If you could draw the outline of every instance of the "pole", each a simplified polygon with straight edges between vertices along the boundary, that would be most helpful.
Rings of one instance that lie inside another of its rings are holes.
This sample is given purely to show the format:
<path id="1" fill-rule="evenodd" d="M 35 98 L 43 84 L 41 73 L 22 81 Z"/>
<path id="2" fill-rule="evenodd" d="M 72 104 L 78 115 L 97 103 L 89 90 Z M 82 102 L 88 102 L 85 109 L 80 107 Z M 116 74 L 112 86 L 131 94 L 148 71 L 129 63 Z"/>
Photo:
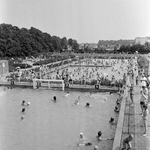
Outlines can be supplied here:
<path id="1" fill-rule="evenodd" d="M 40 80 L 41 78 L 41 66 L 40 68 Z"/>

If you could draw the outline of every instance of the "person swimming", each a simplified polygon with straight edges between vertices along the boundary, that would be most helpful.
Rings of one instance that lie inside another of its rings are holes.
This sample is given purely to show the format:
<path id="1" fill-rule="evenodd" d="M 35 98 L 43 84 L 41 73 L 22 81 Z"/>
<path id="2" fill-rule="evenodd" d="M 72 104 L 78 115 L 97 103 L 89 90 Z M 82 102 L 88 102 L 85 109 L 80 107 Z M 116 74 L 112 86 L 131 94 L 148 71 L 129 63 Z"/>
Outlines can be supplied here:
<path id="1" fill-rule="evenodd" d="M 53 96 L 52 100 L 55 102 L 56 102 L 56 96 Z"/>
<path id="2" fill-rule="evenodd" d="M 90 142 L 86 142 L 88 143 L 83 143 L 77 145 L 79 146 L 91 146 L 93 144 Z"/>
<path id="3" fill-rule="evenodd" d="M 114 124 L 114 118 L 111 117 L 109 121 L 110 124 Z"/>
<path id="4" fill-rule="evenodd" d="M 91 108 L 90 103 L 86 103 L 85 107 L 87 107 Z"/>
<path id="5" fill-rule="evenodd" d="M 100 131 L 98 131 L 97 136 L 96 135 L 97 140 L 101 141 L 101 140 L 105 141 L 103 140 L 113 140 L 113 138 L 104 138 L 100 136 L 102 136 L 102 132 Z"/>
<path id="6" fill-rule="evenodd" d="M 98 150 L 98 146 L 96 144 L 94 147 L 94 150 Z"/>
<path id="7" fill-rule="evenodd" d="M 79 101 L 77 100 L 76 99 L 73 105 L 75 105 L 79 104 Z"/>
<path id="8" fill-rule="evenodd" d="M 25 119 L 25 116 L 21 116 L 21 120 Z"/>
<path id="9" fill-rule="evenodd" d="M 68 91 L 67 94 L 64 96 L 68 97 L 70 94 Z"/>
<path id="10" fill-rule="evenodd" d="M 27 102 L 27 106 L 31 105 L 30 104 L 30 102 Z"/>
<path id="11" fill-rule="evenodd" d="M 90 141 L 89 143 L 85 137 L 84 137 L 82 132 L 81 131 L 79 138 L 79 142 L 83 142 L 81 143 L 79 143 L 78 146 L 91 146 L 92 144 Z"/>
<path id="12" fill-rule="evenodd" d="M 117 105 L 114 110 L 114 112 L 118 113 L 120 110 L 120 105 Z"/>
<path id="13" fill-rule="evenodd" d="M 104 101 L 107 101 L 107 98 L 104 98 Z"/>
<path id="14" fill-rule="evenodd" d="M 97 138 L 100 139 L 101 139 L 102 132 L 100 130 L 97 134 Z"/>
<path id="15" fill-rule="evenodd" d="M 23 100 L 22 103 L 23 107 L 25 104 L 25 100 Z"/>
<path id="16" fill-rule="evenodd" d="M 22 108 L 21 112 L 24 113 L 25 112 L 25 108 Z"/>

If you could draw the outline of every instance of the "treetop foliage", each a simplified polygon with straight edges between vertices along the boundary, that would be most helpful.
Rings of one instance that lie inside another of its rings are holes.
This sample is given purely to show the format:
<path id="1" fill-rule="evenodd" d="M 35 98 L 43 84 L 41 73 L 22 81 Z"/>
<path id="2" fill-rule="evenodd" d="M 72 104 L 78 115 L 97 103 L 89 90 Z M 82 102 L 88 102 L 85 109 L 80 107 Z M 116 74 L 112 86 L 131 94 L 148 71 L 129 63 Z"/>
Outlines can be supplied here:
<path id="1" fill-rule="evenodd" d="M 76 40 L 70 38 L 68 41 L 66 37 L 61 38 L 57 36 L 51 36 L 50 34 L 46 33 L 43 32 L 38 29 L 31 27 L 30 29 L 22 28 L 21 29 L 16 26 L 12 26 L 11 24 L 0 24 L 0 57 L 19 57 L 34 56 L 38 56 L 39 53 L 59 52 L 63 51 L 67 49 L 68 45 L 72 47 L 73 50 L 78 50 L 79 45 L 78 44 Z"/>

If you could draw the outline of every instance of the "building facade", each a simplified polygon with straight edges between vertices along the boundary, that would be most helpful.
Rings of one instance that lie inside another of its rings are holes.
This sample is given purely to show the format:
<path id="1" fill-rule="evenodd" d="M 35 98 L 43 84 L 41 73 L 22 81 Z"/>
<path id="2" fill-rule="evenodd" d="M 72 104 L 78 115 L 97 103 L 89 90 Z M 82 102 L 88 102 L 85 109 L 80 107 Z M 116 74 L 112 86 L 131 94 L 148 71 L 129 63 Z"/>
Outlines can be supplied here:
<path id="1" fill-rule="evenodd" d="M 139 44 L 143 45 L 147 42 L 150 43 L 150 37 L 139 37 L 135 38 L 135 44 Z"/>

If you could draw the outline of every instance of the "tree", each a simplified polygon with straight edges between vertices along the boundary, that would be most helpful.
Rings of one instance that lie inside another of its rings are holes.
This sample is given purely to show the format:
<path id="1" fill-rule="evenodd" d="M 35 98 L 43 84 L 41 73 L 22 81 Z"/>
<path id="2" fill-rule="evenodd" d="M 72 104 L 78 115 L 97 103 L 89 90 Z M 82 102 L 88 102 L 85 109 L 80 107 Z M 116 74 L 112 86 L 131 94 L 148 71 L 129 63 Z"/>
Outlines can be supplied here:
<path id="1" fill-rule="evenodd" d="M 61 40 L 61 45 L 62 49 L 67 49 L 68 42 L 66 37 L 63 37 Z"/>
<path id="2" fill-rule="evenodd" d="M 61 39 L 60 38 L 56 36 L 52 36 L 52 44 L 54 48 L 57 52 L 60 52 L 62 50 L 61 43 Z"/>
<path id="3" fill-rule="evenodd" d="M 19 29 L 18 27 L 10 25 L 11 24 L 0 24 L 0 56 L 3 57 L 7 56 L 10 57 L 15 56 L 20 57 L 31 56 L 29 55 L 36 56 L 41 54 L 45 54 L 53 52 L 61 52 L 62 50 L 67 48 L 68 42 L 66 37 L 61 38 L 57 36 L 52 36 L 51 38 L 51 35 L 47 33 L 44 33 L 38 29 L 32 27 L 29 29 L 23 28 Z M 74 49 L 78 49 L 78 44 L 76 40 L 70 39 L 69 42 L 70 45 L 74 47 Z"/>
<path id="4" fill-rule="evenodd" d="M 73 45 L 73 40 L 74 39 L 70 38 L 68 40 L 68 45 L 71 46 Z"/>
<path id="5" fill-rule="evenodd" d="M 80 50 L 79 49 L 79 45 L 76 40 L 73 40 L 73 44 L 72 47 L 74 51 Z"/>

